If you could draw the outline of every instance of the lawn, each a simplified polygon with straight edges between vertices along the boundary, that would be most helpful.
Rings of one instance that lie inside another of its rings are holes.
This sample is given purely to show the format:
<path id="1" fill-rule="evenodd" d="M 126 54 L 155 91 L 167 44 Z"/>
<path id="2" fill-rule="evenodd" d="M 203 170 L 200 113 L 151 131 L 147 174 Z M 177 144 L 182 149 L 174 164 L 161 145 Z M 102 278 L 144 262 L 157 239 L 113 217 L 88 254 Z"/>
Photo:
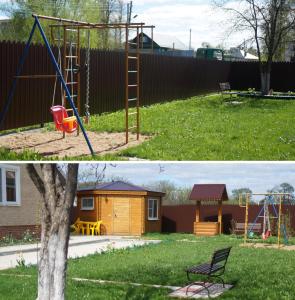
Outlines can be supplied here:
<path id="1" fill-rule="evenodd" d="M 92 279 L 99 279 L 129 282 L 135 282 L 145 284 L 155 284 L 181 286 L 186 285 L 185 267 L 204 262 L 208 260 L 215 249 L 231 245 L 233 246 L 226 273 L 224 277 L 225 281 L 234 285 L 233 289 L 223 294 L 219 299 L 266 299 L 270 300 L 285 299 L 294 299 L 295 284 L 294 279 L 294 267 L 295 251 L 288 251 L 273 249 L 260 249 L 244 248 L 239 246 L 240 241 L 230 236 L 224 236 L 208 238 L 198 238 L 192 235 L 173 234 L 169 235 L 150 235 L 149 238 L 159 238 L 163 241 L 159 244 L 133 248 L 134 249 L 112 251 L 99 255 L 94 255 L 69 261 L 67 299 L 168 299 L 169 289 L 153 289 L 149 287 L 131 287 L 130 285 L 110 284 L 81 283 L 74 282 L 71 278 L 78 277 Z M 0 272 L 11 275 L 1 276 L 0 285 L 1 296 L 5 299 L 33 299 L 36 295 L 36 270 L 33 266 L 29 268 L 18 268 Z M 16 277 L 15 274 L 29 274 L 34 277 Z"/>
<path id="2" fill-rule="evenodd" d="M 222 98 L 219 94 L 206 97 L 197 97 L 141 108 L 141 133 L 154 136 L 151 140 L 140 145 L 123 151 L 116 155 L 109 155 L 103 159 L 123 159 L 127 157 L 135 157 L 152 160 L 295 160 L 295 129 L 293 117 L 295 113 L 295 100 L 274 100 L 239 98 L 232 98 L 236 103 L 231 103 L 229 98 Z M 87 130 L 112 132 L 124 131 L 124 111 L 92 117 L 91 124 L 87 126 Z M 22 155 L 17 155 L 1 151 L 0 159 L 30 159 L 39 159 L 38 155 L 31 153 L 26 153 Z M 94 157 L 94 159 L 102 159 L 102 157 Z M 90 159 L 89 156 L 82 159 Z"/>

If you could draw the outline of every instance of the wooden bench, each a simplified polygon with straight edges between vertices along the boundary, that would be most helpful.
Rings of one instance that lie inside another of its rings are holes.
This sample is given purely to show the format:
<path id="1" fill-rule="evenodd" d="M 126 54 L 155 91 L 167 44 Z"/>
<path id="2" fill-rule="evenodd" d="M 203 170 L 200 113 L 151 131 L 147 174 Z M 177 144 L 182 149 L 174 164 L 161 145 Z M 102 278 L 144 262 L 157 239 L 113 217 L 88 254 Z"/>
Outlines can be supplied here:
<path id="1" fill-rule="evenodd" d="M 232 222 L 232 229 L 234 234 L 244 233 L 245 231 L 245 223 Z M 252 232 L 261 233 L 262 229 L 262 224 L 260 223 L 248 223 L 248 229 L 247 227 L 248 232 L 250 229 Z"/>
<path id="2" fill-rule="evenodd" d="M 236 95 L 239 93 L 237 92 L 233 92 L 231 89 L 230 83 L 228 82 L 224 82 L 226 83 L 219 83 L 220 89 L 221 94 L 224 95 L 228 95 L 233 96 L 231 95 Z"/>
<path id="3" fill-rule="evenodd" d="M 213 285 L 214 283 L 208 284 L 207 286 L 205 281 L 201 282 L 196 282 L 191 280 L 190 278 L 190 274 L 201 275 L 206 276 L 207 281 L 208 280 L 212 278 L 212 277 L 220 279 L 222 282 L 224 288 L 225 284 L 224 281 L 221 277 L 224 273 L 226 264 L 232 247 L 228 247 L 228 248 L 221 249 L 214 252 L 211 261 L 206 263 L 191 267 L 187 269 L 186 268 L 187 278 L 190 283 L 187 288 L 186 291 L 186 296 L 188 292 L 190 287 L 195 284 L 200 285 L 207 291 L 208 295 L 210 298 L 210 294 L 209 287 Z"/>

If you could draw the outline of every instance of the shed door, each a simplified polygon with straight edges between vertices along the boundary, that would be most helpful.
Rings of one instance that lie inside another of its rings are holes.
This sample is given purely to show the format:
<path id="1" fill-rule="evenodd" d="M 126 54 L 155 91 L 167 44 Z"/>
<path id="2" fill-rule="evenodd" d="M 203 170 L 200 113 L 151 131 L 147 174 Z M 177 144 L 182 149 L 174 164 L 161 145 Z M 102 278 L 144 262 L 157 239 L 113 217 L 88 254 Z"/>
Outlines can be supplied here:
<path id="1" fill-rule="evenodd" d="M 122 235 L 126 234 L 130 234 L 130 203 L 129 199 L 125 199 L 115 198 L 113 200 L 113 233 L 116 234 L 122 234 Z"/>

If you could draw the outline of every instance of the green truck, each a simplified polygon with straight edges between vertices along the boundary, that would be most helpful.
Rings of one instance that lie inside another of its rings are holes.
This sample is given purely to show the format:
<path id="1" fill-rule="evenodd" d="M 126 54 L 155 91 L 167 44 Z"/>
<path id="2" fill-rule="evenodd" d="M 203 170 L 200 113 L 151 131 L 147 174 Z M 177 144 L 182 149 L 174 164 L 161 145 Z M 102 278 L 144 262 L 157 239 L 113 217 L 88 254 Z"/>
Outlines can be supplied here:
<path id="1" fill-rule="evenodd" d="M 198 48 L 196 53 L 196 57 L 197 59 L 210 60 L 217 60 L 221 61 L 224 60 L 224 52 L 222 49 L 214 48 Z"/>

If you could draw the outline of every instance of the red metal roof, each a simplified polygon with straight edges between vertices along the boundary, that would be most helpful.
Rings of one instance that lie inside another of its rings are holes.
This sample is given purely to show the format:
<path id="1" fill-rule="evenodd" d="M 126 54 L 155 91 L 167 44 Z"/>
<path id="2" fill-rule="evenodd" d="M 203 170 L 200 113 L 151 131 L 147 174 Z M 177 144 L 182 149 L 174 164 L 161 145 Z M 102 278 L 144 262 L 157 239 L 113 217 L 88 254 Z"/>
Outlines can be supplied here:
<path id="1" fill-rule="evenodd" d="M 199 201 L 216 201 L 220 200 L 224 201 L 228 200 L 228 196 L 225 184 L 195 184 L 192 190 L 189 198 L 190 200 Z"/>

